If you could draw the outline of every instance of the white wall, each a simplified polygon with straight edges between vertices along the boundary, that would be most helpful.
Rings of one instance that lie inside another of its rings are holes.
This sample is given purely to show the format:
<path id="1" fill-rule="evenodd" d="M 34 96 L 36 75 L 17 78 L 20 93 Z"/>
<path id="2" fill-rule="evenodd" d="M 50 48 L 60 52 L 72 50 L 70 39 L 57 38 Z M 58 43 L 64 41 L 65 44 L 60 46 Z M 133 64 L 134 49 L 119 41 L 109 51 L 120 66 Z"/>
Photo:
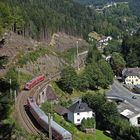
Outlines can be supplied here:
<path id="1" fill-rule="evenodd" d="M 136 76 L 127 76 L 129 77 L 125 78 L 125 83 L 128 84 L 132 85 L 136 85 L 140 84 L 140 78 Z"/>
<path id="2" fill-rule="evenodd" d="M 140 124 L 138 124 L 138 117 L 140 117 L 140 114 L 138 114 L 138 115 L 130 119 L 129 120 L 131 124 L 135 126 L 139 126 L 140 128 Z"/>
<path id="3" fill-rule="evenodd" d="M 93 112 L 91 111 L 87 112 L 80 112 L 78 116 L 78 113 L 74 113 L 74 124 L 78 125 L 82 123 L 81 122 L 83 118 L 87 119 L 88 118 L 92 118 L 93 116 Z"/>

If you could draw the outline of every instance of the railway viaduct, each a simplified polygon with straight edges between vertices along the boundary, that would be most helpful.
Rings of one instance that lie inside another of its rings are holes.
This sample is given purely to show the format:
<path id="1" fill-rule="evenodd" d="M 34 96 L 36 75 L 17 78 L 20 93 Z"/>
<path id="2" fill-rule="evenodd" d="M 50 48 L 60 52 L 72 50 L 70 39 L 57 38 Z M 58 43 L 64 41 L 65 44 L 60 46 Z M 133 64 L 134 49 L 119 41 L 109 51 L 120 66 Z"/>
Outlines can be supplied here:
<path id="1" fill-rule="evenodd" d="M 38 93 L 35 95 L 35 97 L 36 101 L 39 106 L 47 100 L 47 90 L 48 86 L 52 86 L 49 84 L 45 85 L 42 89 L 40 89 L 40 85 L 38 88 L 36 92 Z"/>

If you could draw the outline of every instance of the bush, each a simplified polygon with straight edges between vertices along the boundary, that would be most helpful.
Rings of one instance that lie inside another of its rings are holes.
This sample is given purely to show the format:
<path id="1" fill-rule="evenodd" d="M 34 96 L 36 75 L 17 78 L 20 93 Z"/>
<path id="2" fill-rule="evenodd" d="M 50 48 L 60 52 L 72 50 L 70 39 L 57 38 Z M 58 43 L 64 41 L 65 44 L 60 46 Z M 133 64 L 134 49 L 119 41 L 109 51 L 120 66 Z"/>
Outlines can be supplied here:
<path id="1" fill-rule="evenodd" d="M 80 127 L 82 131 L 88 128 L 94 128 L 95 126 L 95 118 L 88 118 L 86 119 L 84 118 L 81 123 L 81 127 Z"/>

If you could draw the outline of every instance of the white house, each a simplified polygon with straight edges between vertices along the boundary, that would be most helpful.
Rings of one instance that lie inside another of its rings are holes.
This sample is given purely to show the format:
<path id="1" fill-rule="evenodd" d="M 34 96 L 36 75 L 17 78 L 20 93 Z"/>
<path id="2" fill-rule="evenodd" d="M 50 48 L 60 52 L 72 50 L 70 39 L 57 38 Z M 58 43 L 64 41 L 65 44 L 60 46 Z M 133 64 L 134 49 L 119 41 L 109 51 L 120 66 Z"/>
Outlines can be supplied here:
<path id="1" fill-rule="evenodd" d="M 122 72 L 122 77 L 123 79 L 125 84 L 128 85 L 139 85 L 140 83 L 140 68 L 125 68 Z"/>
<path id="2" fill-rule="evenodd" d="M 77 102 L 71 106 L 70 106 L 68 110 L 69 110 L 68 113 L 68 120 L 75 124 L 76 125 L 80 125 L 82 120 L 83 120 L 84 117 L 85 119 L 95 117 L 95 113 L 93 112 L 91 108 L 89 108 L 87 104 L 80 101 L 79 101 Z"/>
<path id="3" fill-rule="evenodd" d="M 112 40 L 112 37 L 110 36 L 105 37 L 107 36 L 104 36 L 104 38 L 103 36 L 99 42 L 102 43 L 107 43 L 107 42 Z"/>
<path id="4" fill-rule="evenodd" d="M 131 106 L 129 105 L 131 104 L 127 104 L 123 103 L 118 106 L 118 110 L 121 116 L 125 119 L 129 121 L 131 125 L 135 126 L 140 127 L 140 111 L 139 111 L 135 109 Z"/>

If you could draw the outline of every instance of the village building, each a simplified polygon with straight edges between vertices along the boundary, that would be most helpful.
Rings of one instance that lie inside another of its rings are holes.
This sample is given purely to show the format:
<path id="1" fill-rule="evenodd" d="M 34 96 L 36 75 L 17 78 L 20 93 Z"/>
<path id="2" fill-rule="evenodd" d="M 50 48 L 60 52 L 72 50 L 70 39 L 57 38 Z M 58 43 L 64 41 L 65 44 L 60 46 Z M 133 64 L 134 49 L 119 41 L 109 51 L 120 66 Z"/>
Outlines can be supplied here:
<path id="1" fill-rule="evenodd" d="M 97 32 L 93 31 L 94 32 L 90 32 L 88 35 L 89 42 L 90 41 L 97 41 L 101 40 L 101 37 Z"/>
<path id="2" fill-rule="evenodd" d="M 102 43 L 107 43 L 107 42 L 112 40 L 112 37 L 110 36 L 105 37 L 107 36 L 103 36 L 99 42 Z"/>
<path id="3" fill-rule="evenodd" d="M 122 78 L 125 84 L 128 85 L 132 86 L 133 87 L 135 85 L 139 85 L 140 83 L 140 68 L 125 68 L 122 72 Z"/>
<path id="4" fill-rule="evenodd" d="M 68 113 L 68 120 L 75 124 L 76 125 L 80 125 L 83 119 L 86 118 L 84 119 L 95 117 L 95 113 L 93 112 L 91 108 L 89 108 L 87 104 L 80 101 L 77 102 L 71 106 L 70 106 L 68 110 L 69 110 Z"/>
<path id="5" fill-rule="evenodd" d="M 120 103 L 118 106 L 118 110 L 122 118 L 123 118 L 129 121 L 131 125 L 135 126 L 140 127 L 140 110 L 137 110 L 130 105 L 131 104 L 124 103 Z"/>
<path id="6" fill-rule="evenodd" d="M 68 111 L 69 110 L 64 107 L 60 105 L 56 105 L 54 108 L 54 111 L 61 116 L 66 116 L 68 112 Z"/>

